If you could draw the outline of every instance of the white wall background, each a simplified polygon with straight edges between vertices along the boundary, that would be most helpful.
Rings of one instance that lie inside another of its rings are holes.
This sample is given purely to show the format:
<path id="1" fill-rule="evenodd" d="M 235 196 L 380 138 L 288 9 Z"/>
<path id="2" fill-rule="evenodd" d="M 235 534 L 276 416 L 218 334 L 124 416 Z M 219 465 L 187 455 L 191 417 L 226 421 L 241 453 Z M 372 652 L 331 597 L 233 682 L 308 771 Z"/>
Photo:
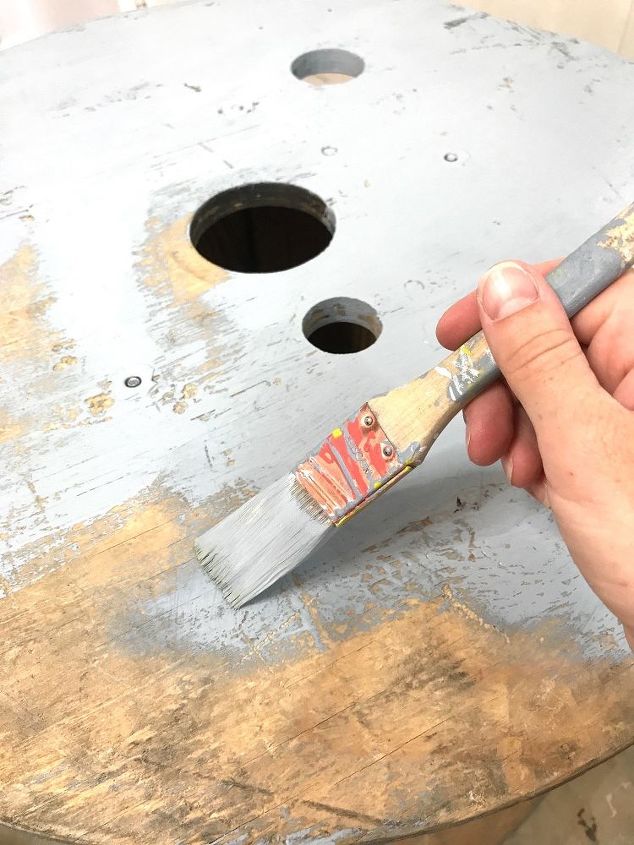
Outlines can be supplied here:
<path id="1" fill-rule="evenodd" d="M 456 0 L 459 3 L 525 24 L 574 36 L 597 43 L 634 60 L 634 0 Z M 174 0 L 0 0 L 0 49 L 12 46 L 53 30 L 78 24 L 93 18 L 141 8 L 166 4 Z"/>

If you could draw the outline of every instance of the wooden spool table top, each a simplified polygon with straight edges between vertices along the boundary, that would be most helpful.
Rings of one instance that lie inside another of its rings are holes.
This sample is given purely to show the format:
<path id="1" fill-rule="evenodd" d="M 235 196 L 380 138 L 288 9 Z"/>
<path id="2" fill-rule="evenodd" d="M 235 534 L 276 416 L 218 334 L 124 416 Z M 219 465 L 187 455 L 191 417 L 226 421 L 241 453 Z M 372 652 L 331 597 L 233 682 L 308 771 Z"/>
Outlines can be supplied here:
<path id="1" fill-rule="evenodd" d="M 433 331 L 437 317 L 493 261 L 510 255 L 535 260 L 567 252 L 630 199 L 634 66 L 593 47 L 427 1 L 308 4 L 222 0 L 140 12 L 41 39 L 0 55 L 0 542 L 0 821 L 55 837 L 103 843 L 378 841 L 458 823 L 547 789 L 629 744 L 634 738 L 634 678 L 620 627 L 589 590 L 571 563 L 548 514 L 505 484 L 498 469 L 478 470 L 466 462 L 459 421 L 443 435 L 423 467 L 342 531 L 334 542 L 248 608 L 230 611 L 193 559 L 193 537 L 280 474 L 367 397 L 420 373 L 439 358 Z M 192 247 L 187 228 L 197 207 L 222 190 L 254 182 L 292 183 L 324 199 L 334 223 L 333 241 L 317 258 L 281 273 L 235 273 L 209 263 Z M 377 342 L 358 354 L 331 355 L 307 343 L 302 317 L 319 301 L 343 297 L 367 302 L 383 325 Z M 363 58 L 364 72 L 344 85 L 314 87 L 289 72 L 294 57 L 317 48 L 342 47 Z"/>

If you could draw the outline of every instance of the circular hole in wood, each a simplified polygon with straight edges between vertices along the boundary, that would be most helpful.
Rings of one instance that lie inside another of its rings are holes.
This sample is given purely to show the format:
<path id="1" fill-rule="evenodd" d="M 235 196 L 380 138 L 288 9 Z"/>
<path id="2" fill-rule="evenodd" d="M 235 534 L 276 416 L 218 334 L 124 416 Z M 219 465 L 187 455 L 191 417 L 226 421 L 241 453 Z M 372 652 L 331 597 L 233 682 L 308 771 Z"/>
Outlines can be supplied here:
<path id="1" fill-rule="evenodd" d="M 296 78 L 316 86 L 346 83 L 359 76 L 364 70 L 365 64 L 362 58 L 352 52 L 341 49 L 318 49 L 302 54 L 291 63 L 291 71 Z"/>
<path id="2" fill-rule="evenodd" d="M 204 203 L 194 214 L 190 227 L 190 237 L 193 245 L 199 254 L 214 264 L 229 270 L 247 273 L 265 273 L 283 271 L 300 265 L 316 257 L 330 244 L 335 228 L 335 216 L 321 198 L 307 190 L 294 185 L 282 183 L 256 183 L 243 185 L 221 192 Z"/>
<path id="3" fill-rule="evenodd" d="M 311 308 L 304 317 L 302 327 L 304 335 L 312 345 L 323 351 L 335 354 L 348 354 L 362 351 L 375 343 L 382 331 L 382 325 L 376 310 L 367 303 L 357 299 L 345 297 L 337 297 L 320 302 Z"/>

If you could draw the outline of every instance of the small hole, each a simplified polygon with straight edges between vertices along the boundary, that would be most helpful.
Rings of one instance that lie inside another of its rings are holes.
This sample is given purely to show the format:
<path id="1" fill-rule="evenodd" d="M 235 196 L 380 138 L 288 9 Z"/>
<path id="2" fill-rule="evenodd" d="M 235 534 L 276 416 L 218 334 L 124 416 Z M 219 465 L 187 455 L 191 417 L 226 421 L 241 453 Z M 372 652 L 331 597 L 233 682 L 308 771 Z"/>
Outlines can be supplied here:
<path id="1" fill-rule="evenodd" d="M 367 327 L 346 321 L 341 321 L 322 326 L 311 333 L 307 338 L 312 345 L 323 351 L 338 354 L 346 354 L 358 352 L 369 347 L 376 341 L 376 337 Z"/>
<path id="2" fill-rule="evenodd" d="M 453 163 L 458 161 L 458 157 L 457 153 L 449 152 L 444 155 L 444 159 L 446 162 Z"/>
<path id="3" fill-rule="evenodd" d="M 309 310 L 304 317 L 302 327 L 304 335 L 312 345 L 323 351 L 335 354 L 348 354 L 362 351 L 376 342 L 382 330 L 382 325 L 377 313 L 370 305 L 360 300 L 344 297 L 339 297 L 320 302 Z"/>
<path id="4" fill-rule="evenodd" d="M 223 192 L 211 198 L 195 213 L 190 226 L 190 237 L 193 245 L 199 254 L 214 264 L 229 270 L 247 273 L 265 273 L 283 271 L 300 265 L 316 257 L 330 244 L 335 228 L 335 216 L 322 199 L 308 191 L 295 185 L 280 183 L 259 183 L 240 186 Z"/>
<path id="5" fill-rule="evenodd" d="M 142 381 L 141 377 L 133 375 L 127 377 L 124 382 L 126 387 L 131 388 L 135 388 L 141 385 Z"/>
<path id="6" fill-rule="evenodd" d="M 319 86 L 345 83 L 359 76 L 364 70 L 365 64 L 362 58 L 357 55 L 346 50 L 338 49 L 319 49 L 302 54 L 291 63 L 291 70 L 295 77 L 310 84 Z"/>

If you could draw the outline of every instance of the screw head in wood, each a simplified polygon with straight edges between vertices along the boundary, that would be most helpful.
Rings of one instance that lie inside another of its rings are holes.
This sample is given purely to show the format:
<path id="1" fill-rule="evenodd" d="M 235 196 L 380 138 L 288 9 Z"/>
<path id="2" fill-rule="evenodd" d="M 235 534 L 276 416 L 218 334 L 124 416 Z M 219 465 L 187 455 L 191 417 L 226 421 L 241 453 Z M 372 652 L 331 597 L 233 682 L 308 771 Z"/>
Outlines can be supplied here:
<path id="1" fill-rule="evenodd" d="M 362 419 L 362 426 L 367 429 L 369 429 L 373 427 L 375 423 L 374 417 L 370 414 L 366 414 Z"/>
<path id="2" fill-rule="evenodd" d="M 394 450 L 391 444 L 385 442 L 382 447 L 382 453 L 385 458 L 390 458 L 394 455 Z"/>
<path id="3" fill-rule="evenodd" d="M 126 387 L 130 388 L 134 388 L 139 387 L 142 381 L 141 377 L 133 375 L 134 376 L 129 376 L 125 379 L 124 383 Z"/>

